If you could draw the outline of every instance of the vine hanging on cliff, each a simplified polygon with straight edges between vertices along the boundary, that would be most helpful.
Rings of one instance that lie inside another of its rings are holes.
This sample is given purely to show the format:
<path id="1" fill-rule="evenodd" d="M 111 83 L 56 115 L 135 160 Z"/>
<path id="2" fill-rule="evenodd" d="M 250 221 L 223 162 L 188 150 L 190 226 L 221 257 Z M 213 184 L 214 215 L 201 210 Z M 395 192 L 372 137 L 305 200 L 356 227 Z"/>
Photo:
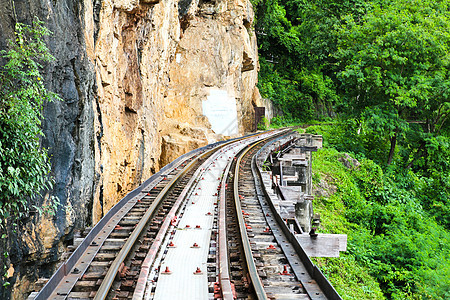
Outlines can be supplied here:
<path id="1" fill-rule="evenodd" d="M 61 99 L 58 95 L 47 90 L 44 85 L 39 69 L 43 67 L 39 63 L 53 60 L 43 38 L 51 33 L 43 26 L 43 22 L 36 17 L 30 25 L 15 23 L 15 39 L 8 41 L 9 51 L 2 50 L 0 53 L 6 64 L 0 67 L 0 201 L 0 223 L 4 229 L 6 219 L 19 217 L 29 212 L 30 202 L 43 190 L 52 188 L 53 182 L 49 176 L 50 168 L 47 151 L 40 146 L 40 138 L 44 135 L 41 129 L 42 109 L 45 102 Z"/>

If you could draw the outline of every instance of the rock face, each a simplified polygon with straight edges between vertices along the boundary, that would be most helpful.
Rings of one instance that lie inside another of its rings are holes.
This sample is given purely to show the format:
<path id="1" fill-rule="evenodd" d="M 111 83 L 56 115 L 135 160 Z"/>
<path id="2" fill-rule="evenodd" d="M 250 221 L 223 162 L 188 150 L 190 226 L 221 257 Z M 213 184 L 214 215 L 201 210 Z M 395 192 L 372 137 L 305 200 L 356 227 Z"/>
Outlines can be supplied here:
<path id="1" fill-rule="evenodd" d="M 209 119 L 202 114 L 202 103 L 212 90 L 221 90 L 236 99 L 238 130 L 240 134 L 253 129 L 254 115 L 253 106 L 263 106 L 256 86 L 258 69 L 256 37 L 252 29 L 253 11 L 249 0 L 179 0 L 76 0 L 45 1 L 41 0 L 0 0 L 0 48 L 5 49 L 7 39 L 13 36 L 15 19 L 28 25 L 34 16 L 38 16 L 54 34 L 47 41 L 56 61 L 44 67 L 45 81 L 49 89 L 60 94 L 65 101 L 49 103 L 45 106 L 43 127 L 46 135 L 41 144 L 49 149 L 56 186 L 48 195 L 58 196 L 61 203 L 55 217 L 35 216 L 23 222 L 18 235 L 11 233 L 8 242 L 12 274 L 9 279 L 13 288 L 2 289 L 3 298 L 21 299 L 34 288 L 34 283 L 38 277 L 50 276 L 67 244 L 71 243 L 75 231 L 97 222 L 117 201 L 164 165 L 185 152 L 221 138 L 211 130 Z"/>
<path id="2" fill-rule="evenodd" d="M 221 89 L 236 98 L 240 133 L 250 130 L 253 118 L 253 97 L 256 87 L 257 73 L 256 69 L 257 57 L 256 39 L 250 28 L 253 20 L 253 13 L 250 2 L 245 0 L 213 2 L 177 1 L 111 1 L 102 1 L 98 15 L 97 34 L 93 37 L 86 35 L 86 41 L 93 43 L 93 58 L 98 86 L 98 99 L 95 107 L 96 155 L 99 159 L 96 165 L 96 173 L 100 174 L 99 182 L 96 186 L 93 213 L 94 222 L 99 220 L 103 213 L 114 205 L 118 199 L 165 164 L 182 154 L 217 138 L 210 129 L 209 122 L 202 113 L 202 101 L 206 100 L 210 89 Z"/>

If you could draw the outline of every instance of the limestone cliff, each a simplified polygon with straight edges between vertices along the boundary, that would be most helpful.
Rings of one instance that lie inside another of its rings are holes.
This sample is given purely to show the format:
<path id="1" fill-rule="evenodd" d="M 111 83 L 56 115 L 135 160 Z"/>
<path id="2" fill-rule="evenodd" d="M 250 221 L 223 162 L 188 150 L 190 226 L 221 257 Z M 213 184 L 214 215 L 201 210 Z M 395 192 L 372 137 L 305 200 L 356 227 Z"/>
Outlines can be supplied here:
<path id="1" fill-rule="evenodd" d="M 203 114 L 203 104 L 215 90 L 236 101 L 237 111 L 237 134 L 253 130 L 254 106 L 261 106 L 259 94 L 256 88 L 258 64 L 256 38 L 252 28 L 253 10 L 248 0 L 161 0 L 0 0 L 0 47 L 4 50 L 8 38 L 12 37 L 15 20 L 29 24 L 34 16 L 38 16 L 54 34 L 47 41 L 56 61 L 46 66 L 43 71 L 48 88 L 60 94 L 65 101 L 50 103 L 45 107 L 44 131 L 46 135 L 42 145 L 49 148 L 56 185 L 51 194 L 58 196 L 62 204 L 54 218 L 33 216 L 23 221 L 18 234 L 11 233 L 7 243 L 11 251 L 11 282 L 14 289 L 13 298 L 20 299 L 33 288 L 36 278 L 51 275 L 66 245 L 71 243 L 74 232 L 94 223 L 123 196 L 169 161 L 190 150 L 221 138 L 211 128 L 212 120 Z M 3 289 L 2 294 L 5 299 L 10 296 L 10 289 Z M 11 3 L 15 4 L 15 14 Z"/>
<path id="2" fill-rule="evenodd" d="M 253 115 L 252 98 L 255 92 L 257 55 L 256 41 L 251 29 L 253 14 L 250 2 L 245 0 L 209 2 L 181 1 L 158 1 L 103 1 L 99 13 L 98 34 L 90 39 L 94 49 L 92 60 L 95 64 L 98 87 L 98 101 L 96 125 L 99 161 L 96 172 L 103 175 L 96 188 L 96 194 L 102 193 L 102 201 L 94 201 L 94 222 L 116 202 L 117 198 L 136 186 L 137 182 L 148 177 L 163 165 L 185 152 L 203 145 L 217 138 L 210 129 L 208 119 L 203 115 L 202 104 L 211 89 L 223 90 L 236 99 L 240 133 L 251 130 Z"/>

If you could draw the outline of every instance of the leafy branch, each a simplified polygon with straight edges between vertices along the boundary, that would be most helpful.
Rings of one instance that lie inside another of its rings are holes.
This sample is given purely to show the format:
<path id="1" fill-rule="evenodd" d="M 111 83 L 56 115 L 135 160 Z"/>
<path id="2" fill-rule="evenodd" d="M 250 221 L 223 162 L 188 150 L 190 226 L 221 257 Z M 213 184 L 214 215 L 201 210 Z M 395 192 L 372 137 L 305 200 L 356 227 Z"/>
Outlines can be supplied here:
<path id="1" fill-rule="evenodd" d="M 42 191 L 53 188 L 53 181 L 49 175 L 51 168 L 46 149 L 41 149 L 40 140 L 43 136 L 41 125 L 43 103 L 61 99 L 58 95 L 47 90 L 44 84 L 40 71 L 42 67 L 41 63 L 53 61 L 54 57 L 49 54 L 49 50 L 44 41 L 44 37 L 49 35 L 50 31 L 43 26 L 43 22 L 36 17 L 30 26 L 16 22 L 15 31 L 15 38 L 8 42 L 8 51 L 2 50 L 0 54 L 7 63 L 0 68 L 0 203 L 0 223 L 4 228 L 7 218 L 19 218 L 29 213 L 29 201 L 35 200 Z"/>

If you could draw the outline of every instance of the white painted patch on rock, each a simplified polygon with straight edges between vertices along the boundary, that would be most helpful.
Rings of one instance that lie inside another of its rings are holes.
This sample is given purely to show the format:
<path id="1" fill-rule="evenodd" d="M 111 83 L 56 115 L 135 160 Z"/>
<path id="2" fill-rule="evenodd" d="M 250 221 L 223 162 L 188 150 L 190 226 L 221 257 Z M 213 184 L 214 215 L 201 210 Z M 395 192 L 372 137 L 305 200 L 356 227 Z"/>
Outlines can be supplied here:
<path id="1" fill-rule="evenodd" d="M 238 133 L 237 112 L 236 99 L 228 94 L 227 90 L 211 89 L 206 101 L 203 101 L 202 106 L 203 113 L 208 119 L 211 125 L 212 130 L 217 134 L 220 134 L 229 136 L 234 135 Z"/>

